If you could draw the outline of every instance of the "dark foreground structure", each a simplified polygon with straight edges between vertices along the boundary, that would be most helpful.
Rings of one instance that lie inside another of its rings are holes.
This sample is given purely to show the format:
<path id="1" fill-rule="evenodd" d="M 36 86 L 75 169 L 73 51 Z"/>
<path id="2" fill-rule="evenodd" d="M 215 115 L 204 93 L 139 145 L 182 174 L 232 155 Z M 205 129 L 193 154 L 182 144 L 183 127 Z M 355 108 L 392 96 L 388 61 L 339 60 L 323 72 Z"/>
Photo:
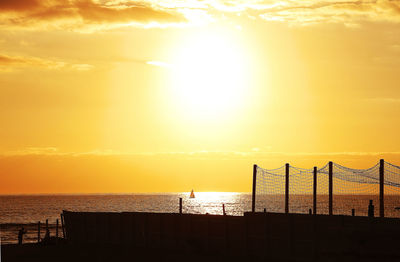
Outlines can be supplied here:
<path id="1" fill-rule="evenodd" d="M 266 213 L 246 213 L 242 216 L 201 215 L 187 214 L 126 212 L 118 213 L 69 212 L 64 211 L 66 237 L 69 245 L 78 246 L 93 245 L 121 247 L 134 249 L 166 251 L 178 254 L 192 254 L 198 256 L 210 256 L 225 258 L 246 258 L 254 260 L 282 261 L 400 261 L 400 220 L 393 218 L 376 218 L 364 217 L 292 214 Z"/>

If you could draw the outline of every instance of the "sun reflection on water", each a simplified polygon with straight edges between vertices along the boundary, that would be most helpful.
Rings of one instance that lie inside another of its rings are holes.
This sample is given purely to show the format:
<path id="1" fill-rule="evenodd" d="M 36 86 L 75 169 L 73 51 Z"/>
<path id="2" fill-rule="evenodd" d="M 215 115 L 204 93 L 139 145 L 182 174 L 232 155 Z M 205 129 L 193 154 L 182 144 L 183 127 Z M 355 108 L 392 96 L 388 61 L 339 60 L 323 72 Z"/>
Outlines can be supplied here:
<path id="1" fill-rule="evenodd" d="M 242 214 L 245 211 L 243 205 L 243 195 L 239 193 L 229 192 L 195 192 L 195 198 L 190 198 L 190 193 L 183 194 L 183 213 L 202 214 L 223 214 L 223 203 L 225 206 L 226 214 L 231 215 L 235 214 L 236 215 Z"/>

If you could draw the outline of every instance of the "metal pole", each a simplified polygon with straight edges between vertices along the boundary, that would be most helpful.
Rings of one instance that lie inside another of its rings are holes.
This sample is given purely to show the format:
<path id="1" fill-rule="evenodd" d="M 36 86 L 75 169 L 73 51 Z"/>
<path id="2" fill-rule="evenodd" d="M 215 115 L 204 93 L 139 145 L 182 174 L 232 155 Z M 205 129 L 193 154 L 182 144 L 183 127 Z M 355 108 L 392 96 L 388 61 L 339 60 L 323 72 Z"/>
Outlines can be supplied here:
<path id="1" fill-rule="evenodd" d="M 41 227 L 40 222 L 39 220 L 38 222 L 38 231 L 37 242 L 40 243 L 41 234 L 40 229 L 40 225 Z"/>
<path id="2" fill-rule="evenodd" d="M 313 214 L 316 215 L 317 211 L 317 167 L 314 167 L 313 176 Z"/>
<path id="3" fill-rule="evenodd" d="M 56 219 L 56 241 L 55 239 L 57 245 L 58 242 L 58 233 L 59 221 L 60 220 Z"/>
<path id="4" fill-rule="evenodd" d="M 182 214 L 182 198 L 179 198 L 179 214 Z"/>
<path id="5" fill-rule="evenodd" d="M 61 224 L 63 235 L 64 240 L 66 238 L 65 231 L 64 217 L 63 213 L 60 214 Z"/>
<path id="6" fill-rule="evenodd" d="M 290 164 L 286 163 L 285 168 L 286 177 L 285 182 L 285 213 L 289 213 L 289 165 Z"/>
<path id="7" fill-rule="evenodd" d="M 332 215 L 333 213 L 333 164 L 330 160 L 329 165 L 329 215 Z"/>
<path id="8" fill-rule="evenodd" d="M 56 219 L 56 236 L 58 239 L 58 233 L 59 221 L 60 220 Z"/>
<path id="9" fill-rule="evenodd" d="M 255 210 L 256 193 L 256 184 L 257 170 L 257 166 L 255 163 L 253 166 L 253 177 L 252 194 L 252 211 L 254 214 Z"/>
<path id="10" fill-rule="evenodd" d="M 380 204 L 380 217 L 384 217 L 384 159 L 381 159 L 380 162 L 380 166 L 379 170 L 380 176 L 379 182 L 380 182 L 379 198 Z"/>

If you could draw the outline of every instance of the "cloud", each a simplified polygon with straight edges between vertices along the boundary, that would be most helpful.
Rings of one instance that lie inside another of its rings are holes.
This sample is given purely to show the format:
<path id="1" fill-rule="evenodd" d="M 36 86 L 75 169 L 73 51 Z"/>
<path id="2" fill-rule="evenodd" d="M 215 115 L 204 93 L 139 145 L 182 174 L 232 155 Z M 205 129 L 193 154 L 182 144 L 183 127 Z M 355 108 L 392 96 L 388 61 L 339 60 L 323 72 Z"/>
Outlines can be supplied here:
<path id="1" fill-rule="evenodd" d="M 53 147 L 28 147 L 21 150 L 10 151 L 4 154 L 4 156 L 15 156 L 34 155 L 55 155 L 59 154 L 58 149 L 59 148 Z"/>
<path id="2" fill-rule="evenodd" d="M 126 26 L 134 24 L 149 25 L 182 23 L 186 22 L 185 16 L 171 9 L 161 9 L 150 3 L 126 1 L 114 1 L 108 2 L 88 0 L 51 0 L 47 1 L 29 0 L 2 0 L 0 3 L 0 23 L 2 28 L 13 28 L 17 27 L 27 29 L 50 28 L 59 29 L 59 28 L 72 30 L 91 31 L 101 29 L 107 29 Z"/>
<path id="3" fill-rule="evenodd" d="M 33 8 L 37 8 L 40 4 L 40 0 L 4 0 L 0 1 L 0 10 L 3 11 L 15 11 L 28 10 Z"/>
<path id="4" fill-rule="evenodd" d="M 358 26 L 361 21 L 371 21 L 400 22 L 400 1 L 396 0 L 378 0 L 364 1 L 328 1 L 324 2 L 316 1 L 306 1 L 301 4 L 297 2 L 285 1 L 278 5 L 272 6 L 270 8 L 262 9 L 260 16 L 263 19 L 269 21 L 279 21 L 286 22 L 292 25 L 308 25 L 322 23 L 341 23 L 350 26 Z"/>
<path id="5" fill-rule="evenodd" d="M 147 61 L 146 64 L 159 67 L 163 67 L 166 68 L 171 67 L 171 64 L 165 62 L 159 61 Z"/>
<path id="6" fill-rule="evenodd" d="M 46 59 L 36 57 L 20 56 L 14 56 L 4 55 L 0 54 L 0 71 L 5 72 L 10 72 L 21 68 L 30 67 L 54 70 L 61 69 L 65 69 L 81 71 L 85 71 L 89 70 L 93 68 L 93 66 L 88 64 L 77 64 L 60 61 L 56 60 Z"/>
<path id="7" fill-rule="evenodd" d="M 400 22 L 400 0 L 382 0 L 328 1 L 306 0 L 302 1 L 284 0 L 261 0 L 237 1 L 219 0 L 197 1 L 174 1 L 164 0 L 156 1 L 146 0 L 140 1 L 120 0 L 110 1 L 88 0 L 50 0 L 46 1 L 32 0 L 1 0 L 0 5 L 0 28 L 7 29 L 23 29 L 36 30 L 59 29 L 86 32 L 98 31 L 130 26 L 149 27 L 157 27 L 193 25 L 207 24 L 219 18 L 224 19 L 240 16 L 246 16 L 250 19 L 260 18 L 266 21 L 277 21 L 286 23 L 293 26 L 302 26 L 323 23 L 341 23 L 347 26 L 357 26 L 363 21 L 369 21 Z M 233 13 L 235 16 L 228 16 Z"/>
<path id="8" fill-rule="evenodd" d="M 258 148 L 253 148 L 249 151 L 220 151 L 216 150 L 184 151 L 149 152 L 125 152 L 108 149 L 104 150 L 96 150 L 84 152 L 64 152 L 56 147 L 29 147 L 20 150 L 4 152 L 0 155 L 7 156 L 34 155 L 52 155 L 56 156 L 58 155 L 67 156 L 65 155 L 74 156 L 152 156 L 174 156 L 199 157 L 234 157 L 232 158 L 243 157 L 259 158 L 268 157 L 325 157 L 348 157 L 393 155 L 400 156 L 400 152 L 396 151 L 368 152 L 357 152 L 359 151 L 349 152 L 293 152 L 263 151 Z"/>

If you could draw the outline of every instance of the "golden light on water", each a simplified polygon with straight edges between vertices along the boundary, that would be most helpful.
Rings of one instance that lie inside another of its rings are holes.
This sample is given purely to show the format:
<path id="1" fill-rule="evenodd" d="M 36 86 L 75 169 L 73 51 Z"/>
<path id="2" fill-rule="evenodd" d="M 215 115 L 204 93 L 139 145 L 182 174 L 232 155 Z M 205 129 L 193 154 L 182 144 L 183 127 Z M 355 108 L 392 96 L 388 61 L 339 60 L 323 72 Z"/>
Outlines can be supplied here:
<path id="1" fill-rule="evenodd" d="M 243 200 L 245 197 L 243 194 L 234 192 L 195 192 L 195 198 L 189 198 L 189 194 L 184 194 L 183 207 L 185 213 L 214 214 L 223 214 L 223 208 L 222 206 L 224 203 L 227 214 L 240 214 L 245 211 L 245 207 L 243 205 Z"/>
<path id="2" fill-rule="evenodd" d="M 195 196 L 196 201 L 203 202 L 205 203 L 211 201 L 220 201 L 232 199 L 238 195 L 239 195 L 239 193 L 233 192 L 198 192 L 196 193 L 195 194 L 196 198 Z"/>

